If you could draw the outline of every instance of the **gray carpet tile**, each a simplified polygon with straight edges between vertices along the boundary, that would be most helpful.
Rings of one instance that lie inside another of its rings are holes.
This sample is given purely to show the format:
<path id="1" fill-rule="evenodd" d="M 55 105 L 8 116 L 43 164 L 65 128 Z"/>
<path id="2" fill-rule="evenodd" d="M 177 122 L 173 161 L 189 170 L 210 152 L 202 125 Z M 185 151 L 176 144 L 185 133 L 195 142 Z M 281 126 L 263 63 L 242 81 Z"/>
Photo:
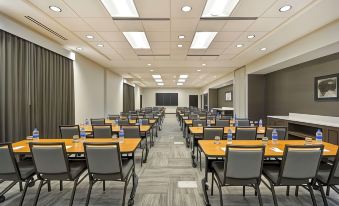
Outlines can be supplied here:
<path id="1" fill-rule="evenodd" d="M 139 177 L 139 183 L 134 201 L 136 206 L 178 206 L 195 205 L 200 206 L 204 205 L 202 194 L 202 190 L 200 182 L 204 174 L 199 168 L 192 168 L 190 150 L 183 145 L 173 143 L 184 141 L 177 121 L 174 115 L 167 114 L 165 120 L 162 131 L 159 132 L 159 137 L 155 139 L 155 146 L 151 148 L 147 162 L 140 168 L 141 150 L 138 149 L 136 153 L 136 170 Z M 94 186 L 91 197 L 90 204 L 98 206 L 105 205 L 121 205 L 122 202 L 123 184 L 115 182 L 107 182 L 105 193 L 102 189 L 102 184 L 98 183 Z M 64 183 L 64 191 L 60 192 L 58 189 L 58 182 L 52 182 L 52 191 L 47 193 L 47 187 L 43 187 L 40 197 L 38 205 L 68 205 L 73 184 L 69 182 Z M 246 196 L 242 197 L 242 187 L 229 187 L 223 189 L 223 195 L 224 205 L 240 205 L 248 206 L 257 205 L 259 204 L 252 188 L 246 188 Z M 290 196 L 286 196 L 286 187 L 277 187 L 276 192 L 278 197 L 279 205 L 283 206 L 302 205 L 311 205 L 311 200 L 308 192 L 300 188 L 298 197 L 294 197 L 294 188 L 291 188 Z M 88 180 L 86 179 L 79 185 L 75 196 L 74 205 L 84 205 L 88 187 Z M 18 205 L 20 198 L 19 186 L 16 186 L 6 194 L 6 201 L 0 205 L 9 206 Z M 264 205 L 273 205 L 272 193 L 261 183 L 261 189 Z M 24 205 L 32 205 L 37 187 L 37 183 L 34 187 L 29 188 L 25 200 Z M 178 188 L 178 181 L 197 181 L 198 188 Z M 332 206 L 339 205 L 339 196 L 332 190 L 329 198 L 328 196 L 328 203 Z M 214 191 L 214 196 L 210 196 L 210 189 L 208 192 L 211 205 L 219 205 L 219 197 L 217 188 L 215 186 Z M 317 201 L 319 205 L 323 205 L 319 191 L 315 191 Z M 131 182 L 126 193 L 128 199 L 132 186 Z M 0 188 L 1 190 L 9 183 L 1 183 Z M 209 175 L 209 182 L 212 180 Z M 204 169 L 204 161 L 202 165 Z"/>

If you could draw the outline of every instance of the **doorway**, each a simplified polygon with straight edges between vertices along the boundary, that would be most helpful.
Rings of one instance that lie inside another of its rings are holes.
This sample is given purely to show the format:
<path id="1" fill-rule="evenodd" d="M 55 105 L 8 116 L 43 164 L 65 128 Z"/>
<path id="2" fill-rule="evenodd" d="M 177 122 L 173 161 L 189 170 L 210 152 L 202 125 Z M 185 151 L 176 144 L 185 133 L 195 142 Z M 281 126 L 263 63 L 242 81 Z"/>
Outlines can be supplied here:
<path id="1" fill-rule="evenodd" d="M 189 95 L 189 107 L 192 107 L 190 106 L 194 107 L 198 107 L 198 95 Z"/>

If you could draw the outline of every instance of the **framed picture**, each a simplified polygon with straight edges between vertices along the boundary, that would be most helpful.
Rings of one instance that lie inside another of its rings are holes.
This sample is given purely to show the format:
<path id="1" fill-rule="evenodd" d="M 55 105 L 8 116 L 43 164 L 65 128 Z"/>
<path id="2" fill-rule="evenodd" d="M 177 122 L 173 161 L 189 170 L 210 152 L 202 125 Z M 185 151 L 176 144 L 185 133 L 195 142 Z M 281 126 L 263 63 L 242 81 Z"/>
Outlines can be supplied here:
<path id="1" fill-rule="evenodd" d="M 226 92 L 225 95 L 225 101 L 232 101 L 232 92 Z"/>
<path id="2" fill-rule="evenodd" d="M 336 100 L 338 100 L 339 93 L 338 88 L 338 84 L 339 74 L 334 74 L 330 75 L 317 77 L 315 77 L 314 84 L 314 96 L 316 101 Z"/>

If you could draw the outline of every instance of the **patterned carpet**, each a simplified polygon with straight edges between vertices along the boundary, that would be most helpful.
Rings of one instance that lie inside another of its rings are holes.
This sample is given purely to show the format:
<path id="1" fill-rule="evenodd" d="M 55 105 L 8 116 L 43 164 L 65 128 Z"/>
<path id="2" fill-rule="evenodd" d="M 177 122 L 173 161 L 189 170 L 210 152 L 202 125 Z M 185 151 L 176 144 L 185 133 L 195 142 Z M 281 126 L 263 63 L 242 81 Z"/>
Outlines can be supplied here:
<path id="1" fill-rule="evenodd" d="M 184 144 L 178 143 L 184 141 L 177 121 L 174 115 L 167 114 L 165 119 L 163 130 L 159 132 L 159 137 L 156 139 L 155 146 L 151 148 L 147 162 L 140 168 L 141 150 L 138 149 L 136 153 L 136 170 L 139 177 L 139 183 L 134 201 L 135 205 L 150 206 L 185 206 L 204 205 L 202 194 L 202 190 L 200 182 L 204 174 L 199 168 L 192 168 L 190 149 L 186 148 Z M 102 189 L 102 184 L 98 183 L 94 185 L 91 196 L 90 205 L 122 205 L 123 184 L 114 182 L 107 182 L 105 193 Z M 68 205 L 73 184 L 64 182 L 64 191 L 60 192 L 58 182 L 52 182 L 52 192 L 47 192 L 47 185 L 42 190 L 38 205 Z M 252 188 L 247 188 L 245 197 L 242 196 L 242 187 L 229 187 L 223 189 L 223 193 L 224 205 L 258 205 L 258 201 Z M 285 196 L 286 188 L 282 187 L 276 189 L 279 205 L 283 206 L 306 205 L 311 205 L 311 199 L 308 192 L 300 188 L 298 197 L 294 197 L 294 188 L 291 188 L 290 196 Z M 78 187 L 73 205 L 84 205 L 88 187 L 88 182 L 86 178 Z M 18 205 L 21 196 L 19 191 L 19 187 L 16 186 L 6 194 L 6 201 L 0 204 L 1 205 L 11 206 Z M 273 205 L 272 193 L 261 183 L 261 190 L 264 205 Z M 37 187 L 37 183 L 34 187 L 29 188 L 25 200 L 24 205 L 32 205 Z M 327 202 L 332 206 L 339 205 L 339 196 L 332 190 Z M 214 196 L 210 196 L 210 191 L 208 191 L 211 205 L 219 205 L 219 194 L 215 186 Z M 323 205 L 319 191 L 315 191 L 317 201 L 319 205 Z M 131 182 L 126 193 L 128 199 L 132 186 Z M 9 183 L 1 183 L 0 188 L 1 190 Z M 180 182 L 180 187 L 177 186 L 179 181 L 190 181 L 188 182 Z"/>

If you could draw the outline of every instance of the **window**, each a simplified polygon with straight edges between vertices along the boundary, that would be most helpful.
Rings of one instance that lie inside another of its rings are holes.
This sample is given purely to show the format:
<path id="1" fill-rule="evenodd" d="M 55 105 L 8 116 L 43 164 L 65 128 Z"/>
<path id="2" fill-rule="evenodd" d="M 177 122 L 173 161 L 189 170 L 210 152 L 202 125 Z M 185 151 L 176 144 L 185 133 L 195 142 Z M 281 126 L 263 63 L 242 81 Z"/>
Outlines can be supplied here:
<path id="1" fill-rule="evenodd" d="M 178 106 L 178 93 L 156 93 L 156 106 Z"/>

